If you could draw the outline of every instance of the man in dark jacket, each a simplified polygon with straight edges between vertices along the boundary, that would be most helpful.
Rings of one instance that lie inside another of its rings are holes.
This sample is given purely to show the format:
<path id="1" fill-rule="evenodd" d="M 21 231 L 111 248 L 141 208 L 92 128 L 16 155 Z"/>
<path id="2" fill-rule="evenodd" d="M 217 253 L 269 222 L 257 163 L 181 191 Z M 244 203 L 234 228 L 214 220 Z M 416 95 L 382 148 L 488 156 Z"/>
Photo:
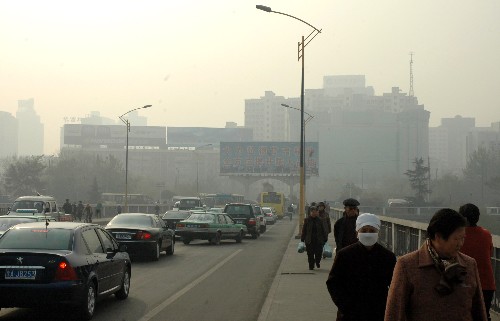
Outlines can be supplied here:
<path id="1" fill-rule="evenodd" d="M 323 220 L 326 225 L 328 233 L 329 234 L 331 233 L 332 229 L 331 224 L 331 220 L 329 216 L 329 214 L 325 209 L 326 207 L 324 202 L 319 202 L 318 205 L 319 217 Z"/>
<path id="2" fill-rule="evenodd" d="M 365 213 L 358 216 L 356 222 L 356 229 L 359 241 L 338 251 L 326 283 L 327 287 L 332 299 L 338 308 L 337 321 L 383 321 L 388 293 L 388 289 L 392 279 L 393 272 L 396 262 L 396 257 L 393 253 L 377 243 L 380 226 L 380 221 L 376 215 Z"/>
<path id="3" fill-rule="evenodd" d="M 349 198 L 343 201 L 344 207 L 344 213 L 343 217 L 336 221 L 334 225 L 334 236 L 336 244 L 336 252 L 345 247 L 352 244 L 357 242 L 357 238 L 356 234 L 355 225 L 356 220 L 359 214 L 358 206 L 361 204 L 357 200 L 352 198 Z"/>
<path id="4" fill-rule="evenodd" d="M 319 212 L 317 206 L 310 206 L 309 210 L 310 214 L 304 221 L 301 237 L 301 241 L 305 243 L 308 259 L 309 266 L 309 270 L 313 270 L 315 263 L 317 268 L 320 268 L 320 264 L 324 245 L 327 240 L 328 232 L 323 220 L 319 218 Z"/>
<path id="5" fill-rule="evenodd" d="M 70 202 L 69 203 L 69 199 L 66 199 L 66 201 L 63 205 L 63 209 L 65 214 L 72 214 L 72 206 Z"/>

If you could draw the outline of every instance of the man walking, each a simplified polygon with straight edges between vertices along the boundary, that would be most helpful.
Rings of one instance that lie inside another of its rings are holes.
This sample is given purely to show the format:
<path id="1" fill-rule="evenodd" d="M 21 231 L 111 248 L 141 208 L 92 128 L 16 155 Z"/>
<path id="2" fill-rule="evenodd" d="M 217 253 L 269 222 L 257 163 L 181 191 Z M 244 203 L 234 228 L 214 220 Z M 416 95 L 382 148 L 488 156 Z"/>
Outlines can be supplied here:
<path id="1" fill-rule="evenodd" d="M 356 220 L 356 231 L 359 241 L 342 249 L 337 253 L 326 284 L 332 299 L 338 308 L 337 321 L 383 321 L 388 293 L 388 289 L 392 279 L 393 272 L 396 262 L 396 255 L 377 243 L 380 226 L 380 220 L 376 215 L 365 213 L 358 216 Z"/>
<path id="2" fill-rule="evenodd" d="M 347 246 L 357 242 L 357 238 L 355 226 L 356 224 L 356 220 L 359 214 L 358 206 L 361 204 L 357 200 L 352 198 L 349 198 L 343 201 L 344 207 L 344 213 L 343 217 L 338 220 L 334 225 L 334 236 L 336 244 L 336 252 L 338 253 L 339 250 Z"/>
<path id="3" fill-rule="evenodd" d="M 313 270 L 315 263 L 317 268 L 320 268 L 320 264 L 324 245 L 327 240 L 328 232 L 323 220 L 319 218 L 319 212 L 317 206 L 309 206 L 310 215 L 304 221 L 301 237 L 301 241 L 305 243 L 308 259 L 309 266 L 309 270 Z"/>

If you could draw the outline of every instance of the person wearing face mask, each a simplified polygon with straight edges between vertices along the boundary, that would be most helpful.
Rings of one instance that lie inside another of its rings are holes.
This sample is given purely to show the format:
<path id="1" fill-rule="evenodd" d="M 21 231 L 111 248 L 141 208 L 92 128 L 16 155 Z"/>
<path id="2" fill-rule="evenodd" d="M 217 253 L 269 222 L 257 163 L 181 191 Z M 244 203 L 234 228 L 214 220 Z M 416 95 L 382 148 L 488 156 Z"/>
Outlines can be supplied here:
<path id="1" fill-rule="evenodd" d="M 427 229 L 428 238 L 418 250 L 402 256 L 398 259 L 390 287 L 386 308 L 385 321 L 420 321 L 437 320 L 470 321 L 486 321 L 487 318 L 476 261 L 472 258 L 460 252 L 466 236 L 466 221 L 464 217 L 454 210 L 449 208 L 444 208 L 436 212 L 431 219 Z"/>
<path id="2" fill-rule="evenodd" d="M 355 228 L 359 241 L 338 251 L 326 282 L 331 298 L 338 308 L 337 321 L 383 321 L 389 285 L 390 285 L 396 260 L 396 256 L 377 242 L 381 223 L 376 215 L 368 213 L 357 216 Z"/>

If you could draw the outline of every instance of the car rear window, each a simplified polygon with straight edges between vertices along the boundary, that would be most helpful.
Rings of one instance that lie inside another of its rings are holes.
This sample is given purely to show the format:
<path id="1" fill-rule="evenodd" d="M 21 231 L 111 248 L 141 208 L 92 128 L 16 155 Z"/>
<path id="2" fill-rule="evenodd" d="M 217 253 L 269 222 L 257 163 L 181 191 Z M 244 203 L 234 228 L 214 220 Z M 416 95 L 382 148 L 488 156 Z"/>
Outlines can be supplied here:
<path id="1" fill-rule="evenodd" d="M 252 214 L 250 206 L 242 205 L 231 205 L 226 207 L 226 214 L 231 215 L 242 215 L 249 216 Z"/>
<path id="2" fill-rule="evenodd" d="M 164 219 L 184 219 L 188 218 L 191 214 L 191 212 L 186 212 L 173 211 L 165 213 L 162 217 Z"/>
<path id="3" fill-rule="evenodd" d="M 23 229 L 15 228 L 10 230 L 0 238 L 0 249 L 34 249 L 57 250 L 71 250 L 72 246 L 72 231 L 67 229 L 46 229 L 42 227 L 40 228 L 21 228 Z"/>
<path id="4" fill-rule="evenodd" d="M 116 216 L 110 221 L 108 225 L 121 225 L 140 226 L 149 227 L 153 226 L 153 223 L 151 217 L 144 215 L 122 214 L 123 215 L 118 215 Z"/>
<path id="5" fill-rule="evenodd" d="M 214 219 L 214 215 L 212 214 L 193 214 L 187 219 L 190 221 L 195 221 L 212 222 Z"/>
<path id="6" fill-rule="evenodd" d="M 0 219 L 0 231 L 4 231 L 8 229 L 10 227 L 14 225 L 21 224 L 19 223 L 33 222 L 37 221 L 37 218 L 10 218 L 7 216 L 5 216 Z"/>

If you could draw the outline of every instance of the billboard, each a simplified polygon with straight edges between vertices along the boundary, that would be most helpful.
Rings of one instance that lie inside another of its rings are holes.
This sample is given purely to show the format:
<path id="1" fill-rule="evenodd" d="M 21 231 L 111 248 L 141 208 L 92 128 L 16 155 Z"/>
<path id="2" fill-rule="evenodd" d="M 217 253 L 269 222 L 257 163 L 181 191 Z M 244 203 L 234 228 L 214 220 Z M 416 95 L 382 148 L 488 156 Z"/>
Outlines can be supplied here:
<path id="1" fill-rule="evenodd" d="M 220 142 L 220 174 L 229 176 L 236 175 L 269 176 L 269 175 L 282 176 L 299 176 L 300 162 L 300 142 Z M 305 171 L 307 176 L 318 176 L 319 172 L 318 162 L 319 158 L 318 149 L 318 142 L 307 142 L 305 145 Z"/>
<path id="2" fill-rule="evenodd" d="M 89 146 L 93 146 L 106 145 L 110 147 L 121 147 L 126 146 L 126 136 L 127 134 L 125 125 L 98 125 L 76 124 L 65 124 L 63 137 L 65 145 L 80 145 L 84 147 Z M 130 126 L 129 139 L 129 146 L 148 146 L 165 148 L 166 144 L 166 128 L 159 126 Z"/>

